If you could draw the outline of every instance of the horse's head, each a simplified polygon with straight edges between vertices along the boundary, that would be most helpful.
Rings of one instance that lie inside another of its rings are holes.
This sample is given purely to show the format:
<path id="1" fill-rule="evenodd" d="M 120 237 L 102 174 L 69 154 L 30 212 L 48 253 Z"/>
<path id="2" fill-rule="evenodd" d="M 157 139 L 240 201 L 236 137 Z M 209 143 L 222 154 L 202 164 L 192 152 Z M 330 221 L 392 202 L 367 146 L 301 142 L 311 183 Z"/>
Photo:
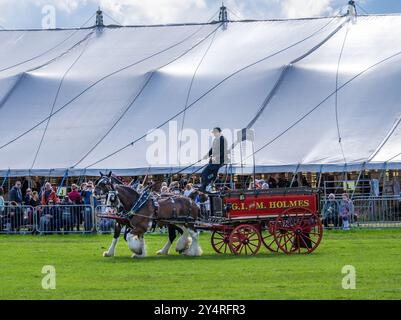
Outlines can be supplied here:
<path id="1" fill-rule="evenodd" d="M 114 191 L 114 189 L 112 177 L 112 173 L 111 171 L 106 175 L 101 172 L 100 171 L 100 175 L 101 177 L 96 181 L 95 192 L 98 196 L 107 195 L 110 191 Z"/>

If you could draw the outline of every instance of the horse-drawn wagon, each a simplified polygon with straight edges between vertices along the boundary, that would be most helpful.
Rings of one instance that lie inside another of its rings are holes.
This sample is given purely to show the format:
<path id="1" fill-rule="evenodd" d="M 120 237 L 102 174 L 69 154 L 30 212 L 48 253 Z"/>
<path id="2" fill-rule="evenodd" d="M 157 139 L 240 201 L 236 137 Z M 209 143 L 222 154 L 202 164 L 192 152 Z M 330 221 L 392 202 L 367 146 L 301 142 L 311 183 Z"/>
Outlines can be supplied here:
<path id="1" fill-rule="evenodd" d="M 317 248 L 322 238 L 323 229 L 319 213 L 319 193 L 315 190 L 308 188 L 292 188 L 290 189 L 254 190 L 240 191 L 234 191 L 223 194 L 210 195 L 210 210 L 203 210 L 202 220 L 195 225 L 199 229 L 204 229 L 212 231 L 211 242 L 213 249 L 218 253 L 228 253 L 252 255 L 256 254 L 262 245 L 272 252 L 283 252 L 287 254 L 298 253 L 311 253 Z"/>
<path id="2" fill-rule="evenodd" d="M 110 175 L 100 177 L 97 183 L 97 193 L 102 194 L 107 194 L 109 205 L 115 207 L 117 213 L 111 214 L 102 214 L 98 217 L 116 220 L 114 238 L 109 250 L 105 252 L 104 256 L 113 256 L 121 230 L 125 227 L 126 240 L 130 249 L 136 257 L 146 257 L 146 249 L 144 239 L 144 235 L 149 228 L 156 225 L 169 227 L 169 239 L 163 248 L 157 254 L 168 254 L 171 246 L 176 236 L 176 229 L 182 234 L 177 242 L 176 251 L 182 253 L 193 256 L 198 256 L 203 254 L 198 242 L 198 230 L 211 230 L 211 243 L 214 250 L 218 253 L 227 253 L 253 255 L 257 253 L 262 245 L 272 252 L 283 252 L 287 254 L 298 253 L 311 253 L 317 248 L 322 238 L 323 229 L 319 213 L 319 192 L 310 188 L 297 188 L 262 190 L 243 190 L 223 191 L 207 195 L 196 191 L 189 197 L 170 195 L 161 196 L 152 191 L 151 184 L 140 193 L 128 186 L 124 186 L 116 179 Z M 204 198 L 199 208 L 196 203 L 195 196 Z"/>

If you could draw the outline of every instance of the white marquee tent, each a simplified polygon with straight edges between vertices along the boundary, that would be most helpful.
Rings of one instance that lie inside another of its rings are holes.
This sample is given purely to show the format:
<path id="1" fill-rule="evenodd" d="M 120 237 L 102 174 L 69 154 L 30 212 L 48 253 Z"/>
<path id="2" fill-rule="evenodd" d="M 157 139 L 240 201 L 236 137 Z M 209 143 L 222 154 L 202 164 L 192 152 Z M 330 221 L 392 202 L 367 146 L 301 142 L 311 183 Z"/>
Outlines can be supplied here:
<path id="1" fill-rule="evenodd" d="M 100 170 L 112 170 L 121 175 L 152 173 L 170 173 L 189 165 L 191 161 L 149 163 L 146 154 L 152 144 L 147 137 L 157 128 L 168 130 L 174 120 L 179 128 L 189 128 L 200 134 L 201 130 L 219 126 L 228 130 L 251 128 L 255 131 L 254 154 L 257 172 L 292 172 L 296 170 L 313 172 L 354 171 L 365 169 L 401 169 L 401 19 L 401 15 L 370 15 L 351 20 L 347 17 L 262 21 L 152 26 L 90 28 L 51 30 L 0 30 L 0 176 L 45 175 L 61 176 L 68 170 L 68 175 L 95 175 Z M 238 151 L 234 149 L 232 159 L 234 170 L 239 171 Z M 176 153 L 170 144 L 165 151 Z"/>

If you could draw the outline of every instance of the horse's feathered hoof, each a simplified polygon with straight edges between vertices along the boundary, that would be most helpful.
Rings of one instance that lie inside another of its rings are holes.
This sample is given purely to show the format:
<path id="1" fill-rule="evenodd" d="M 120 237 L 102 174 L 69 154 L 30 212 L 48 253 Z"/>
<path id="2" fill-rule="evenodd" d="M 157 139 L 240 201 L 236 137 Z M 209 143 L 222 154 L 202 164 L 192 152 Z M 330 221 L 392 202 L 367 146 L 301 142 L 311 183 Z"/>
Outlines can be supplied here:
<path id="1" fill-rule="evenodd" d="M 115 255 L 113 254 L 109 254 L 109 252 L 105 251 L 107 252 L 103 252 L 103 257 L 112 257 Z"/>
<path id="2" fill-rule="evenodd" d="M 187 256 L 195 257 L 199 257 L 202 256 L 203 252 L 201 248 L 200 247 L 198 248 L 190 248 L 184 251 L 183 254 Z"/>
<path id="3" fill-rule="evenodd" d="M 162 250 L 160 250 L 155 253 L 158 255 L 168 255 L 168 251 L 167 253 Z"/>

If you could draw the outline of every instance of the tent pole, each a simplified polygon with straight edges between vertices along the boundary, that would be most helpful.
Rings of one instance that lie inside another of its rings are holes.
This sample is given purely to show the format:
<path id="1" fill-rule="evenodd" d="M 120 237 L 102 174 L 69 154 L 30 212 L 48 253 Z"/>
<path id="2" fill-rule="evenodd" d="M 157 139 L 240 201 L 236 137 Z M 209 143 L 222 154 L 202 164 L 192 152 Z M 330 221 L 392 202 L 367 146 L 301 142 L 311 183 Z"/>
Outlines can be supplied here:
<path id="1" fill-rule="evenodd" d="M 299 163 L 296 168 L 293 174 L 293 175 L 289 188 L 292 188 L 292 186 L 295 180 L 296 175 L 298 174 L 298 170 L 299 170 L 301 164 Z"/>
<path id="2" fill-rule="evenodd" d="M 61 191 L 61 189 L 63 186 L 66 179 L 68 179 L 68 168 L 65 172 L 65 173 L 61 182 L 57 190 L 57 196 L 59 196 Z"/>
<path id="3" fill-rule="evenodd" d="M 357 179 L 354 190 L 351 196 L 351 199 L 355 198 L 354 197 L 355 192 L 358 186 L 362 173 L 365 169 L 366 162 L 365 161 L 362 165 L 362 166 Z"/>
<path id="4" fill-rule="evenodd" d="M 10 173 L 10 169 L 8 169 L 8 170 L 5 177 L 4 178 L 3 183 L 2 181 L 1 187 L 3 188 L 8 179 Z"/>

